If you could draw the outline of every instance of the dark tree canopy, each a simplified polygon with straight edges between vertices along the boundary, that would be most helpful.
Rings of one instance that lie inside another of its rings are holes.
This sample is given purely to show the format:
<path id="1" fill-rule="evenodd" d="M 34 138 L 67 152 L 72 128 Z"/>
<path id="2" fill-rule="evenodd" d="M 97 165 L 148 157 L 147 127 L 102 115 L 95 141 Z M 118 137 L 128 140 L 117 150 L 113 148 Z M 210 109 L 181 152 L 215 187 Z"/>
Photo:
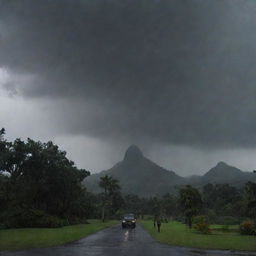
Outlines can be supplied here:
<path id="1" fill-rule="evenodd" d="M 256 183 L 250 182 L 248 182 L 245 187 L 247 198 L 247 212 L 249 216 L 256 220 Z"/>
<path id="2" fill-rule="evenodd" d="M 200 194 L 198 190 L 195 188 L 189 185 L 185 186 L 187 187 L 181 189 L 180 191 L 180 195 L 179 199 L 181 208 L 183 210 L 187 220 L 187 223 L 191 229 L 192 223 L 192 217 L 198 214 L 200 209 L 202 208 L 202 199 Z"/>
<path id="3" fill-rule="evenodd" d="M 0 176 L 0 183 L 6 183 L 5 190 L 0 193 L 4 193 L 5 203 L 5 210 L 14 212 L 14 209 L 21 209 L 25 210 L 36 209 L 41 211 L 47 214 L 56 216 L 67 219 L 75 217 L 86 217 L 85 206 L 85 190 L 80 183 L 90 174 L 88 171 L 78 169 L 66 156 L 66 152 L 61 150 L 50 141 L 46 143 L 38 142 L 31 139 L 24 141 L 17 139 L 13 142 L 7 142 L 3 137 L 4 132 L 3 129 L 1 133 L 2 137 L 0 143 L 0 173 L 5 173 Z M 2 199 L 0 203 L 4 203 Z"/>

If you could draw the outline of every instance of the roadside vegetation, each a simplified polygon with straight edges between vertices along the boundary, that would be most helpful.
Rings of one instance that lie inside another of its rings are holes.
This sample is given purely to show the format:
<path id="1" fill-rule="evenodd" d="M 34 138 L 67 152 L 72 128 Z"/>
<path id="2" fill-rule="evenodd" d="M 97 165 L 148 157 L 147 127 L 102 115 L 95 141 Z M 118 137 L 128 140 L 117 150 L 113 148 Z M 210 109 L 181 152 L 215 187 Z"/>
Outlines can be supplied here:
<path id="1" fill-rule="evenodd" d="M 248 182 L 245 187 L 243 196 L 234 188 L 224 185 L 209 185 L 203 188 L 202 194 L 195 188 L 188 185 L 180 189 L 179 194 L 176 200 L 176 209 L 173 207 L 173 217 L 169 218 L 163 215 L 164 209 L 163 202 L 159 201 L 159 207 L 152 220 L 142 221 L 144 226 L 154 238 L 161 242 L 177 246 L 182 246 L 195 248 L 212 249 L 244 250 L 247 251 L 256 251 L 256 227 L 255 223 L 256 215 L 255 207 L 256 191 L 256 184 Z M 161 232 L 155 228 L 154 224 L 156 217 L 162 216 Z M 232 216 L 219 216 L 215 214 L 219 211 L 231 211 L 237 209 L 237 212 L 233 212 Z M 223 208 L 219 210 L 216 206 L 223 204 Z M 236 201 L 232 203 L 232 193 Z M 238 210 L 237 205 L 244 206 Z M 222 225 L 216 225 L 217 221 Z M 225 205 L 225 201 L 229 206 Z"/>
<path id="2" fill-rule="evenodd" d="M 57 227 L 82 223 L 86 223 L 86 219 L 90 208 L 90 204 L 86 190 L 81 183 L 90 173 L 85 170 L 77 168 L 74 163 L 66 157 L 66 152 L 60 150 L 57 145 L 54 145 L 51 141 L 44 143 L 30 139 L 23 141 L 17 138 L 14 142 L 10 142 L 4 139 L 5 130 L 3 128 L 0 133 L 0 222 L 4 228 L 41 227 Z"/>
<path id="3" fill-rule="evenodd" d="M 103 223 L 99 220 L 89 220 L 89 224 L 84 224 L 67 226 L 60 228 L 34 228 L 12 229 L 8 229 L 0 230 L 0 251 L 9 250 L 19 250 L 33 248 L 38 248 L 56 246 L 62 245 L 66 243 L 75 241 L 80 239 L 105 228 L 115 225 L 118 221 L 107 221 Z"/>
<path id="4" fill-rule="evenodd" d="M 65 152 L 60 150 L 57 145 L 50 142 L 44 143 L 30 139 L 23 141 L 19 138 L 12 142 L 5 140 L 5 131 L 3 128 L 0 132 L 0 249 L 17 249 L 58 245 L 75 240 L 115 223 L 107 220 L 120 219 L 124 213 L 134 213 L 138 218 L 145 220 L 149 217 L 152 221 L 143 221 L 145 226 L 153 236 L 160 241 L 175 245 L 203 248 L 235 249 L 240 250 L 256 250 L 256 183 L 248 182 L 245 186 L 240 188 L 231 186 L 227 184 L 210 184 L 196 188 L 189 185 L 184 185 L 176 188 L 176 193 L 142 198 L 134 194 L 122 195 L 122 188 L 118 181 L 113 177 L 106 175 L 100 178 L 98 184 L 102 192 L 98 194 L 89 193 L 83 183 L 84 179 L 90 175 L 89 171 L 77 168 L 74 162 L 68 159 Z M 158 234 L 153 228 L 152 219 L 162 221 L 162 231 Z M 95 221 L 87 225 L 89 219 L 101 219 L 102 223 Z"/>
<path id="5" fill-rule="evenodd" d="M 163 223 L 161 229 L 160 234 L 155 227 L 154 229 L 153 223 L 150 219 L 146 221 L 142 221 L 143 225 L 155 239 L 161 242 L 176 246 L 189 247 L 193 248 L 214 249 L 242 250 L 249 251 L 256 251 L 256 236 L 243 236 L 239 234 L 238 225 L 230 225 L 229 227 L 230 231 L 223 230 L 223 225 L 211 225 L 212 232 L 207 235 L 198 233 L 196 230 L 192 229 L 190 230 L 186 225 L 176 221 L 172 221 L 168 223 Z"/>

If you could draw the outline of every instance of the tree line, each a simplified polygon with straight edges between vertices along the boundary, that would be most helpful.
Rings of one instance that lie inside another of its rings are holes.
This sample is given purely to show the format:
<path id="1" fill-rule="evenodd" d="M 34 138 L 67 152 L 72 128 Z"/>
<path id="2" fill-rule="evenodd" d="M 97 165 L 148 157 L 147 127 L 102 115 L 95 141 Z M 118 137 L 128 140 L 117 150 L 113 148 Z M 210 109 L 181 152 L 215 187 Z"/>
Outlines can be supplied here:
<path id="1" fill-rule="evenodd" d="M 23 141 L 19 138 L 12 142 L 4 139 L 5 132 L 4 128 L 0 132 L 0 225 L 7 227 L 54 227 L 79 223 L 86 223 L 88 218 L 101 218 L 103 222 L 108 218 L 119 218 L 125 213 L 133 213 L 142 219 L 151 216 L 162 216 L 166 221 L 173 219 L 182 221 L 191 227 L 193 218 L 198 215 L 205 215 L 211 223 L 238 223 L 247 218 L 256 219 L 256 184 L 251 182 L 247 183 L 244 188 L 238 188 L 225 184 L 208 184 L 201 188 L 195 188 L 189 185 L 180 187 L 178 193 L 144 198 L 131 194 L 125 195 L 121 194 L 121 186 L 118 180 L 108 175 L 101 177 L 98 184 L 102 189 L 102 193 L 94 194 L 87 191 L 81 182 L 91 173 L 86 170 L 77 168 L 74 163 L 67 158 L 66 152 L 61 150 L 51 142 L 44 143 L 30 139 Z"/>
<path id="2" fill-rule="evenodd" d="M 198 215 L 202 215 L 207 216 L 209 223 L 222 224 L 238 224 L 247 218 L 256 220 L 256 183 L 249 182 L 242 188 L 238 188 L 225 184 L 208 184 L 201 188 L 196 188 L 189 185 L 181 187 L 176 195 L 172 194 L 166 194 L 162 196 L 156 196 L 145 198 L 131 194 L 121 195 L 120 186 L 117 180 L 107 175 L 100 178 L 100 186 L 104 188 L 104 193 L 98 195 L 94 195 L 94 202 L 98 202 L 98 211 L 97 218 L 102 217 L 103 221 L 106 217 L 119 217 L 126 213 L 132 212 L 142 219 L 154 216 L 162 216 L 166 221 L 173 219 L 181 221 L 187 224 L 191 228 L 193 218 Z"/>

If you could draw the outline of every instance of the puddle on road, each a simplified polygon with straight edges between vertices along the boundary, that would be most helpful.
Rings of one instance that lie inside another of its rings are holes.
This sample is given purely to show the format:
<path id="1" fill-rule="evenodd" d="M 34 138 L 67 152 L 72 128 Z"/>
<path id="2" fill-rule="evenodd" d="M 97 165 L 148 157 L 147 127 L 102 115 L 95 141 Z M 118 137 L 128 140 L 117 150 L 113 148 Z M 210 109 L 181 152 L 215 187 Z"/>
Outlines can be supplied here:
<path id="1" fill-rule="evenodd" d="M 122 243 L 126 243 L 132 241 L 134 241 L 135 230 L 133 229 L 128 229 L 124 232 L 123 236 L 123 240 Z"/>
<path id="2" fill-rule="evenodd" d="M 127 230 L 124 235 L 124 242 L 127 242 L 129 238 L 129 231 Z"/>

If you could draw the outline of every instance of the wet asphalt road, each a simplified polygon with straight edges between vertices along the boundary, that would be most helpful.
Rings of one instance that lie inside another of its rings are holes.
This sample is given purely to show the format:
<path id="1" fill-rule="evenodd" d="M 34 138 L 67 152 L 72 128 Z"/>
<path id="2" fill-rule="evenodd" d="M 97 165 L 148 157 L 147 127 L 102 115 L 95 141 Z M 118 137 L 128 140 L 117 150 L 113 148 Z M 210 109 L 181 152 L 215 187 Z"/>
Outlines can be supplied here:
<path id="1" fill-rule="evenodd" d="M 256 253 L 247 253 L 224 251 L 208 251 L 168 246 L 155 241 L 139 224 L 136 229 L 123 229 L 119 226 L 112 227 L 96 233 L 78 241 L 62 246 L 49 248 L 33 249 L 27 251 L 5 252 L 0 252 L 0 256 L 170 256 L 187 256 L 185 255 L 193 256 L 208 255 L 206 256 L 239 255 L 243 256 L 248 255 L 252 255 L 256 256 Z"/>

